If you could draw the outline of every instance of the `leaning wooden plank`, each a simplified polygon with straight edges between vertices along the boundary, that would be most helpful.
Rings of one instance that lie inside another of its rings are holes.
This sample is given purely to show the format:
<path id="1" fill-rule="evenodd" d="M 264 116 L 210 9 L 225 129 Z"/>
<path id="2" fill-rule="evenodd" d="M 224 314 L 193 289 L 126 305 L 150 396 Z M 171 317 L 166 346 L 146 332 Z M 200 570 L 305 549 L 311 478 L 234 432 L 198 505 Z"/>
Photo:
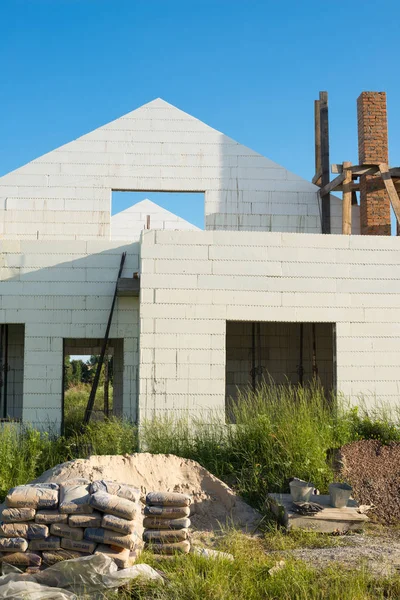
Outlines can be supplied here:
<path id="1" fill-rule="evenodd" d="M 352 191 L 351 187 L 352 181 L 352 173 L 350 168 L 352 164 L 349 162 L 343 162 L 343 172 L 345 176 L 343 183 L 343 190 L 342 213 L 342 234 L 347 235 L 351 235 L 352 229 Z"/>
<path id="2" fill-rule="evenodd" d="M 381 174 L 384 183 L 394 212 L 398 223 L 400 223 L 400 200 L 394 184 L 390 174 L 388 165 L 382 162 L 379 166 L 379 170 Z"/>
<path id="3" fill-rule="evenodd" d="M 322 173 L 321 170 L 314 175 L 312 179 L 312 183 L 316 185 L 320 185 L 320 181 Z"/>
<path id="4" fill-rule="evenodd" d="M 321 198 L 325 196 L 342 184 L 345 178 L 345 174 L 341 172 L 341 174 L 326 185 L 325 186 L 321 188 L 320 192 Z"/>

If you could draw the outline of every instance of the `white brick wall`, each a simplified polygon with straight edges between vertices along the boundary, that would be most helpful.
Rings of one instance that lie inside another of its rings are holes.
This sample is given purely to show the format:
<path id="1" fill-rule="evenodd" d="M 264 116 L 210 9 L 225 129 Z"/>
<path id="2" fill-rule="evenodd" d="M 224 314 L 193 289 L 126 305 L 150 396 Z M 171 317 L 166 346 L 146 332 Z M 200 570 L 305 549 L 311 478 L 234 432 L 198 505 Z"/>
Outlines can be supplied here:
<path id="1" fill-rule="evenodd" d="M 23 387 L 23 420 L 42 427 L 51 424 L 59 425 L 61 420 L 62 338 L 96 339 L 104 337 L 122 252 L 128 251 L 122 276 L 130 277 L 139 267 L 139 243 L 123 245 L 119 242 L 84 242 L 66 241 L 55 244 L 50 241 L 1 241 L 0 246 L 2 264 L 14 265 L 9 273 L 1 272 L 0 289 L 0 323 L 25 324 L 25 357 Z M 110 337 L 124 339 L 122 384 L 123 390 L 121 413 L 131 418 L 136 418 L 137 396 L 138 340 L 139 306 L 137 298 L 123 297 L 117 299 Z"/>
<path id="2" fill-rule="evenodd" d="M 143 233 L 141 251 L 142 269 L 141 292 L 140 381 L 139 403 L 141 418 L 150 415 L 154 409 L 199 414 L 207 410 L 223 410 L 225 403 L 225 320 L 337 323 L 337 388 L 357 402 L 360 394 L 385 401 L 397 402 L 400 385 L 398 362 L 400 355 L 400 240 L 395 237 L 326 236 L 289 233 L 203 232 L 150 232 Z M 159 273 L 156 264 L 164 265 Z"/>
<path id="3" fill-rule="evenodd" d="M 116 214 L 111 217 L 111 240 L 127 240 L 138 241 L 143 230 L 147 228 L 147 216 L 150 217 L 150 229 L 173 230 L 199 230 L 199 228 L 185 220 L 147 199 L 145 199 Z"/>
<path id="4" fill-rule="evenodd" d="M 110 239 L 110 207 L 112 190 L 205 192 L 206 229 L 223 229 L 263 231 L 320 232 L 320 214 L 317 187 L 162 100 L 157 99 L 118 119 L 87 134 L 55 150 L 0 178 L 0 234 L 7 239 L 57 240 L 64 239 L 88 240 L 93 239 Z M 332 197 L 332 225 L 334 232 L 341 230 L 339 199 Z M 114 219 L 117 228 L 114 237 L 120 238 L 118 231 L 118 219 Z"/>

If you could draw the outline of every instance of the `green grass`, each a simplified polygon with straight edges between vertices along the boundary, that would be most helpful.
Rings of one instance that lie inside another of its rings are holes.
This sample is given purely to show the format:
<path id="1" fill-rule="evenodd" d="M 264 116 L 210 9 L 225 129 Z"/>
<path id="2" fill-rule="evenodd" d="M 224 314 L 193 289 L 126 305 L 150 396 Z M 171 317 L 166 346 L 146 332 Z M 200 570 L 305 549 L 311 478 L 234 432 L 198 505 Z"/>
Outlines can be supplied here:
<path id="1" fill-rule="evenodd" d="M 91 389 L 91 385 L 82 383 L 66 390 L 64 396 L 64 410 L 65 430 L 67 435 L 72 434 L 79 429 L 82 422 Z M 102 420 L 104 413 L 104 390 L 103 386 L 99 386 L 97 390 L 93 410 L 93 414 L 94 418 Z M 113 400 L 113 389 L 110 385 L 109 394 L 109 409 L 112 414 Z"/>
<path id="2" fill-rule="evenodd" d="M 264 540 L 252 539 L 236 532 L 233 532 L 221 540 L 220 549 L 232 553 L 234 557 L 234 562 L 223 560 L 211 560 L 191 554 L 157 562 L 151 554 L 144 553 L 140 560 L 162 571 L 166 578 L 165 585 L 134 582 L 129 591 L 108 594 L 108 598 L 139 600 L 307 600 L 393 600 L 400 598 L 400 577 L 380 578 L 374 577 L 366 567 L 356 570 L 348 570 L 337 565 L 323 569 L 315 569 L 300 561 L 288 558 L 278 553 L 270 554 Z M 269 569 L 282 559 L 286 560 L 284 567 L 273 575 L 269 575 Z"/>
<path id="3" fill-rule="evenodd" d="M 155 453 L 171 453 L 198 461 L 213 473 L 231 485 L 253 505 L 262 509 L 267 492 L 273 491 L 288 491 L 288 480 L 293 475 L 312 481 L 323 493 L 334 476 L 327 455 L 330 450 L 355 440 L 373 438 L 386 443 L 400 440 L 400 430 L 398 416 L 381 405 L 369 411 L 364 408 L 350 408 L 342 401 L 325 398 L 321 388 L 317 385 L 300 388 L 296 386 L 264 384 L 256 393 L 242 394 L 231 410 L 234 426 L 224 426 L 217 415 L 189 422 L 185 419 L 157 418 L 142 424 L 141 431 L 140 448 Z M 138 438 L 136 426 L 127 420 L 113 418 L 92 422 L 82 435 L 80 426 L 89 391 L 86 386 L 70 389 L 66 395 L 66 434 L 63 438 L 51 433 L 42 434 L 28 427 L 19 428 L 14 424 L 3 424 L 0 433 L 0 493 L 2 497 L 9 488 L 37 477 L 41 472 L 59 463 L 76 458 L 84 458 L 91 454 L 117 454 L 132 453 L 138 451 Z M 97 407 L 102 408 L 101 394 L 96 399 Z"/>

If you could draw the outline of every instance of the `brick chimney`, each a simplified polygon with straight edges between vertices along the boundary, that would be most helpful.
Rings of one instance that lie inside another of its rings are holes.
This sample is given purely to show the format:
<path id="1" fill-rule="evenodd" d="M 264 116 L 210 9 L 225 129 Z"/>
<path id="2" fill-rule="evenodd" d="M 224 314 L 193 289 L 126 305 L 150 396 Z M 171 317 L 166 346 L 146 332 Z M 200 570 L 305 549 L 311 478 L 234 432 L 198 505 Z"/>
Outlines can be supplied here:
<path id="1" fill-rule="evenodd" d="M 388 140 L 386 98 L 386 92 L 362 92 L 357 101 L 359 164 L 388 163 Z M 360 181 L 360 203 L 361 235 L 391 235 L 390 210 L 390 202 L 386 192 L 382 187 L 382 180 L 380 176 L 361 176 Z"/>

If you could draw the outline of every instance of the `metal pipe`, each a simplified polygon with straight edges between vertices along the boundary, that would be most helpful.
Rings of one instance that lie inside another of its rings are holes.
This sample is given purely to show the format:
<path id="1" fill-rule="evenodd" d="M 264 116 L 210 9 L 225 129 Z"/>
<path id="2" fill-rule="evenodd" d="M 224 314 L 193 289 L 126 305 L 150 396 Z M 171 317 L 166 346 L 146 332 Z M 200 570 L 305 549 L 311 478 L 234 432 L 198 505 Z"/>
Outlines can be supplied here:
<path id="1" fill-rule="evenodd" d="M 4 384 L 3 389 L 4 393 L 3 414 L 3 418 L 6 419 L 7 417 L 7 410 L 8 406 L 7 405 L 8 383 L 8 351 L 9 331 L 9 327 L 7 323 L 5 326 L 5 331 L 4 354 Z"/>
<path id="2" fill-rule="evenodd" d="M 262 373 L 263 371 L 261 363 L 261 324 L 259 321 L 257 324 L 257 339 L 258 361 L 257 373 L 258 377 L 258 385 L 260 386 L 262 382 Z"/>
<path id="3" fill-rule="evenodd" d="M 303 344 L 304 330 L 304 326 L 302 322 L 300 325 L 300 340 L 299 359 L 299 363 L 298 370 L 299 382 L 298 380 L 299 385 L 303 385 L 304 370 L 303 363 Z"/>
<path id="4" fill-rule="evenodd" d="M 316 347 L 316 330 L 315 323 L 313 323 L 312 326 L 312 368 L 313 378 L 316 379 L 318 378 L 318 368 L 317 364 Z"/>
<path id="5" fill-rule="evenodd" d="M 252 383 L 252 387 L 254 393 L 256 389 L 256 365 L 255 344 L 255 322 L 253 322 L 252 325 L 252 366 L 251 371 Z"/>

